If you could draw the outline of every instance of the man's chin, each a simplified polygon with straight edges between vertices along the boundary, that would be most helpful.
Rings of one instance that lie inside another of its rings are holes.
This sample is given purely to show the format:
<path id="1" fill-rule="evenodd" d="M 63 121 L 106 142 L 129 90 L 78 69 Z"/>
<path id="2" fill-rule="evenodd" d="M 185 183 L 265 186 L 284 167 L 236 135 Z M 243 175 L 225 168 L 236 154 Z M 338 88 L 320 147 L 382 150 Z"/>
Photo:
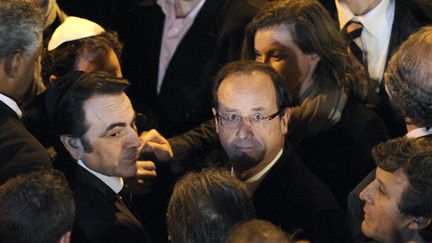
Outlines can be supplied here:
<path id="1" fill-rule="evenodd" d="M 240 169 L 241 170 L 246 170 L 251 168 L 255 166 L 261 162 L 263 160 L 257 157 L 253 157 L 247 154 L 241 154 L 243 155 L 232 156 L 234 157 L 229 160 L 231 160 L 231 164 L 236 168 Z"/>
<path id="2" fill-rule="evenodd" d="M 136 163 L 134 165 L 128 166 L 129 167 L 123 169 L 121 172 L 121 177 L 126 177 L 124 178 L 132 177 L 136 176 L 137 172 L 137 168 Z"/>

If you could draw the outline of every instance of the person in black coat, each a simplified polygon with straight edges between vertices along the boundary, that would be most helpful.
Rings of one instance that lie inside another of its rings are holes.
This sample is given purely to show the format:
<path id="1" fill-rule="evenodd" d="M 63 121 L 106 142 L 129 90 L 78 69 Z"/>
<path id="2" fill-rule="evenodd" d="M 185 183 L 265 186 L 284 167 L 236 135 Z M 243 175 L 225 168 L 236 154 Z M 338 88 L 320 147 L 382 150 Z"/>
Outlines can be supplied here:
<path id="1" fill-rule="evenodd" d="M 320 180 L 308 170 L 285 139 L 285 135 L 288 131 L 288 122 L 290 118 L 289 99 L 284 80 L 269 66 L 257 62 L 248 61 L 244 62 L 235 62 L 227 65 L 218 73 L 213 91 L 215 104 L 213 111 L 216 122 L 216 127 L 222 147 L 227 156 L 232 175 L 243 181 L 251 194 L 256 213 L 258 219 L 265 219 L 280 227 L 287 232 L 302 231 L 301 236 L 315 242 L 344 242 L 343 213 L 331 192 Z"/>
<path id="2" fill-rule="evenodd" d="M 29 3 L 21 1 L 13 1 L 8 0 L 0 2 L 0 34 L 2 37 L 0 40 L 0 100 L 0 185 L 8 179 L 17 175 L 30 172 L 34 170 L 52 167 L 48 154 L 43 147 L 26 129 L 21 119 L 21 111 L 18 105 L 25 93 L 29 88 L 33 77 L 33 73 L 35 62 L 39 55 L 38 51 L 42 44 L 41 38 L 43 21 L 42 17 L 35 7 Z"/>
<path id="3" fill-rule="evenodd" d="M 135 113 L 128 98 L 124 92 L 128 84 L 126 80 L 112 76 L 107 73 L 101 72 L 86 73 L 75 71 L 60 78 L 46 90 L 46 99 L 50 101 L 47 108 L 48 117 L 53 121 L 54 128 L 60 139 L 63 147 L 56 148 L 59 154 L 56 159 L 55 166 L 64 172 L 73 191 L 76 205 L 76 216 L 73 229 L 72 242 L 149 242 L 148 235 L 138 218 L 134 214 L 134 206 L 131 195 L 123 178 L 136 176 L 138 169 L 142 169 L 142 162 L 137 162 L 143 145 L 138 137 L 135 124 Z"/>

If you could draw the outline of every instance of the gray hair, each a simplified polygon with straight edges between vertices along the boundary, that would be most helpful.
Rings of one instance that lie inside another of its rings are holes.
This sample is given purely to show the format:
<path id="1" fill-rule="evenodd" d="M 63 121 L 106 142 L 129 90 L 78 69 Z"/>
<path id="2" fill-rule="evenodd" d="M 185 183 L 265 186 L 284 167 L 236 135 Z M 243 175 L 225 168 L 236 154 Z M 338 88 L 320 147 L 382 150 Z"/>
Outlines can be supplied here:
<path id="1" fill-rule="evenodd" d="M 21 0 L 0 0 L 0 59 L 11 57 L 18 51 L 23 53 L 26 57 L 30 57 L 34 55 L 38 49 L 42 38 L 43 22 L 43 16 L 41 10 L 31 3 Z"/>
<path id="2" fill-rule="evenodd" d="M 419 31 L 413 34 L 402 44 L 398 50 L 392 57 L 389 63 L 385 76 L 385 83 L 390 99 L 392 106 L 405 117 L 409 117 L 415 125 L 430 128 L 432 125 L 432 60 L 432 26 L 421 28 Z"/>

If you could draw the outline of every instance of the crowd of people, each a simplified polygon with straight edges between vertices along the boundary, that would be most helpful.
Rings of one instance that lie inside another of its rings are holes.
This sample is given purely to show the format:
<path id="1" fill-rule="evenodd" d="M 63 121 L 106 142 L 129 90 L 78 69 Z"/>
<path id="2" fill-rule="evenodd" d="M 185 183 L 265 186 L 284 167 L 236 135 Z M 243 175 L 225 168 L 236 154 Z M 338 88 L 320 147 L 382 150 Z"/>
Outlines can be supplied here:
<path id="1" fill-rule="evenodd" d="M 66 243 L 71 242 L 208 242 L 212 243 L 237 242 L 323 243 L 356 242 L 413 243 L 432 242 L 432 49 L 432 2 L 425 0 L 154 0 L 107 1 L 1 0 L 0 8 L 0 242 Z"/>

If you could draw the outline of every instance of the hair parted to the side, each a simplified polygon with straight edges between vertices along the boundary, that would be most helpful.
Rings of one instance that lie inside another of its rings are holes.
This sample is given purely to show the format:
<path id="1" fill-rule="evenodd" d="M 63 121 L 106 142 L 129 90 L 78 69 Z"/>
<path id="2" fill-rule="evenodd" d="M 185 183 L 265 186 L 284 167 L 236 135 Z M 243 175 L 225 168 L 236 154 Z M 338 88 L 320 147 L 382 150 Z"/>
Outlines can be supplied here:
<path id="1" fill-rule="evenodd" d="M 84 103 L 93 96 L 102 95 L 115 95 L 124 93 L 130 84 L 126 79 L 116 77 L 105 72 L 99 71 L 94 71 L 89 73 L 83 73 L 75 80 L 71 86 L 60 99 L 52 102 L 57 102 L 56 107 L 52 113 L 52 120 L 58 135 L 68 135 L 74 137 L 81 138 L 86 152 L 90 152 L 92 151 L 86 139 L 83 135 L 87 132 L 88 128 L 86 121 L 84 109 Z"/>

